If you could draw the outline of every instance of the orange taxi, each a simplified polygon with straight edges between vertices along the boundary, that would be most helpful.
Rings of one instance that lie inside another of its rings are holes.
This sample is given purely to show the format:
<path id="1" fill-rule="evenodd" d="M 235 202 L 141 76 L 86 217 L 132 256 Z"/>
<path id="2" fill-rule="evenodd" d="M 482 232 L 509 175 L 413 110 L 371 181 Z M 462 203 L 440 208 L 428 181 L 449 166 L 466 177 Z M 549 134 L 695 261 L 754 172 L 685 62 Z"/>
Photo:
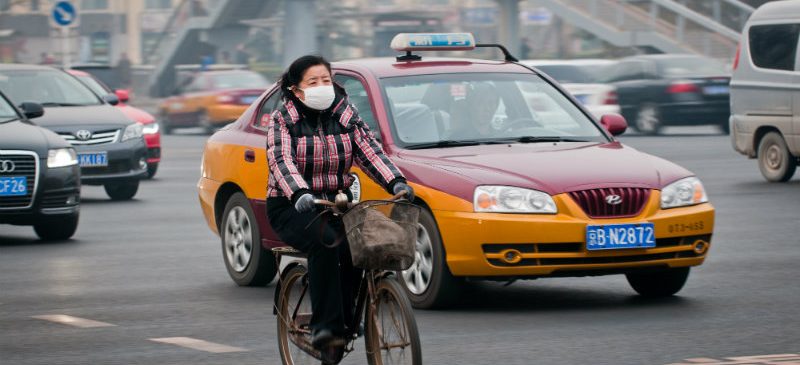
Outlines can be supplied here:
<path id="1" fill-rule="evenodd" d="M 680 166 L 626 146 L 614 138 L 628 128 L 624 118 L 614 113 L 595 120 L 587 110 L 546 74 L 519 63 L 508 52 L 504 61 L 430 57 L 412 53 L 436 48 L 466 50 L 481 47 L 470 34 L 401 34 L 393 42 L 393 49 L 407 53 L 396 58 L 363 59 L 333 63 L 334 80 L 347 91 L 349 98 L 416 191 L 416 203 L 424 208 L 420 218 L 416 263 L 399 276 L 413 305 L 423 308 L 446 306 L 454 301 L 467 280 L 509 280 L 559 276 L 625 275 L 633 289 L 646 297 L 675 295 L 685 284 L 691 267 L 704 263 L 714 228 L 714 210 L 698 177 Z M 273 278 L 277 269 L 268 248 L 283 245 L 268 225 L 265 200 L 268 171 L 266 157 L 266 128 L 272 111 L 281 102 L 277 85 L 272 87 L 247 109 L 236 122 L 213 135 L 206 143 L 198 188 L 201 207 L 211 229 L 220 235 L 225 266 L 233 280 L 240 285 L 262 285 Z M 356 180 L 350 188 L 356 200 L 387 198 L 387 193 L 356 168 Z M 529 104 L 531 99 L 546 99 L 554 107 L 542 112 Z"/>
<path id="2" fill-rule="evenodd" d="M 210 132 L 236 120 L 259 95 L 269 86 L 269 82 L 260 74 L 247 70 L 212 70 L 198 72 L 184 80 L 181 86 L 174 91 L 174 95 L 162 101 L 159 106 L 159 118 L 163 132 L 169 134 L 174 128 L 201 127 Z"/>

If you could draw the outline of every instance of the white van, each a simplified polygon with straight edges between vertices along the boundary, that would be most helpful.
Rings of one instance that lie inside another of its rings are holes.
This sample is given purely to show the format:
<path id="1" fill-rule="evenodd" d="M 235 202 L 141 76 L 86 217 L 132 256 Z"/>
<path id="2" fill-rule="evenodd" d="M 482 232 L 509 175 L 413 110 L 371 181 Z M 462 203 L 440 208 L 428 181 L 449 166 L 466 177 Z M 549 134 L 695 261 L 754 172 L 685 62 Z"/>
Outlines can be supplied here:
<path id="1" fill-rule="evenodd" d="M 800 63 L 798 59 L 798 39 L 800 35 L 800 0 L 768 2 L 753 13 L 743 30 L 739 48 L 734 60 L 730 94 L 731 110 L 730 124 L 732 141 L 735 150 L 751 158 L 758 158 L 761 174 L 770 182 L 784 182 L 791 179 L 800 161 L 800 78 Z"/>

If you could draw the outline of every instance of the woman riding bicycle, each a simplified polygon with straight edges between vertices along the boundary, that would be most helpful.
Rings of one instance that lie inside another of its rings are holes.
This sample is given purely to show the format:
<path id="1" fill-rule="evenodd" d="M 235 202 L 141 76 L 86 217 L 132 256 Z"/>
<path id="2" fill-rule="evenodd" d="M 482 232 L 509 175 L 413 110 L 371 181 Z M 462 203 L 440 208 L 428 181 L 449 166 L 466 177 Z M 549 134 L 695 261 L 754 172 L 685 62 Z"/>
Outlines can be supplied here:
<path id="1" fill-rule="evenodd" d="M 267 212 L 270 224 L 283 242 L 307 254 L 312 311 L 310 326 L 312 330 L 312 345 L 317 349 L 343 344 L 342 336 L 346 333 L 345 323 L 351 323 L 355 284 L 359 275 L 352 265 L 348 244 L 344 242 L 333 248 L 327 247 L 341 236 L 343 228 L 340 223 L 327 224 L 316 218 L 318 214 L 314 199 L 332 200 L 339 191 L 347 192 L 354 179 L 350 174 L 350 168 L 354 162 L 377 183 L 394 195 L 405 190 L 407 199 L 413 200 L 413 190 L 407 183 L 402 173 L 383 152 L 382 148 L 349 100 L 343 88 L 333 83 L 330 64 L 322 57 L 309 55 L 297 58 L 279 80 L 284 102 L 272 114 L 269 124 L 267 142 L 267 155 L 270 170 L 268 186 Z"/>

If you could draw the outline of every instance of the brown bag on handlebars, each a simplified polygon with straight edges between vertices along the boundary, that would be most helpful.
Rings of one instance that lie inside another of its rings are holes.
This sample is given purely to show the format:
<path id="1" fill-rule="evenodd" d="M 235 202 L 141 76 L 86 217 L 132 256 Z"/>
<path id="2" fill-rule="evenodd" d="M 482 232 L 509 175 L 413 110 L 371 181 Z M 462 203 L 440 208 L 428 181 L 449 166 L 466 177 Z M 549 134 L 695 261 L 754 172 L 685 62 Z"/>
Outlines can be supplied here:
<path id="1" fill-rule="evenodd" d="M 418 229 L 417 223 L 420 207 L 404 202 L 378 201 L 370 201 L 359 204 L 352 208 L 343 216 L 343 220 L 354 266 L 365 269 L 386 270 L 406 270 L 414 263 L 416 242 Z"/>

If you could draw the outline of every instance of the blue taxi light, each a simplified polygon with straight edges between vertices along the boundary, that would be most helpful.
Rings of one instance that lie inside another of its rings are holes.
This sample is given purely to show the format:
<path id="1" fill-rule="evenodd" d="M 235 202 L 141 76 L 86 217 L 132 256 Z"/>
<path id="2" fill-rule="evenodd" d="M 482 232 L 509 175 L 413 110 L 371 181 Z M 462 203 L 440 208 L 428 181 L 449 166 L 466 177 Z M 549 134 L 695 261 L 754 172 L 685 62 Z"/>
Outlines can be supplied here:
<path id="1" fill-rule="evenodd" d="M 471 50 L 475 48 L 475 41 L 474 36 L 470 33 L 399 33 L 391 40 L 391 48 L 396 51 L 403 51 L 407 52 L 414 51 L 428 51 L 445 50 L 449 51 L 462 50 Z"/>

